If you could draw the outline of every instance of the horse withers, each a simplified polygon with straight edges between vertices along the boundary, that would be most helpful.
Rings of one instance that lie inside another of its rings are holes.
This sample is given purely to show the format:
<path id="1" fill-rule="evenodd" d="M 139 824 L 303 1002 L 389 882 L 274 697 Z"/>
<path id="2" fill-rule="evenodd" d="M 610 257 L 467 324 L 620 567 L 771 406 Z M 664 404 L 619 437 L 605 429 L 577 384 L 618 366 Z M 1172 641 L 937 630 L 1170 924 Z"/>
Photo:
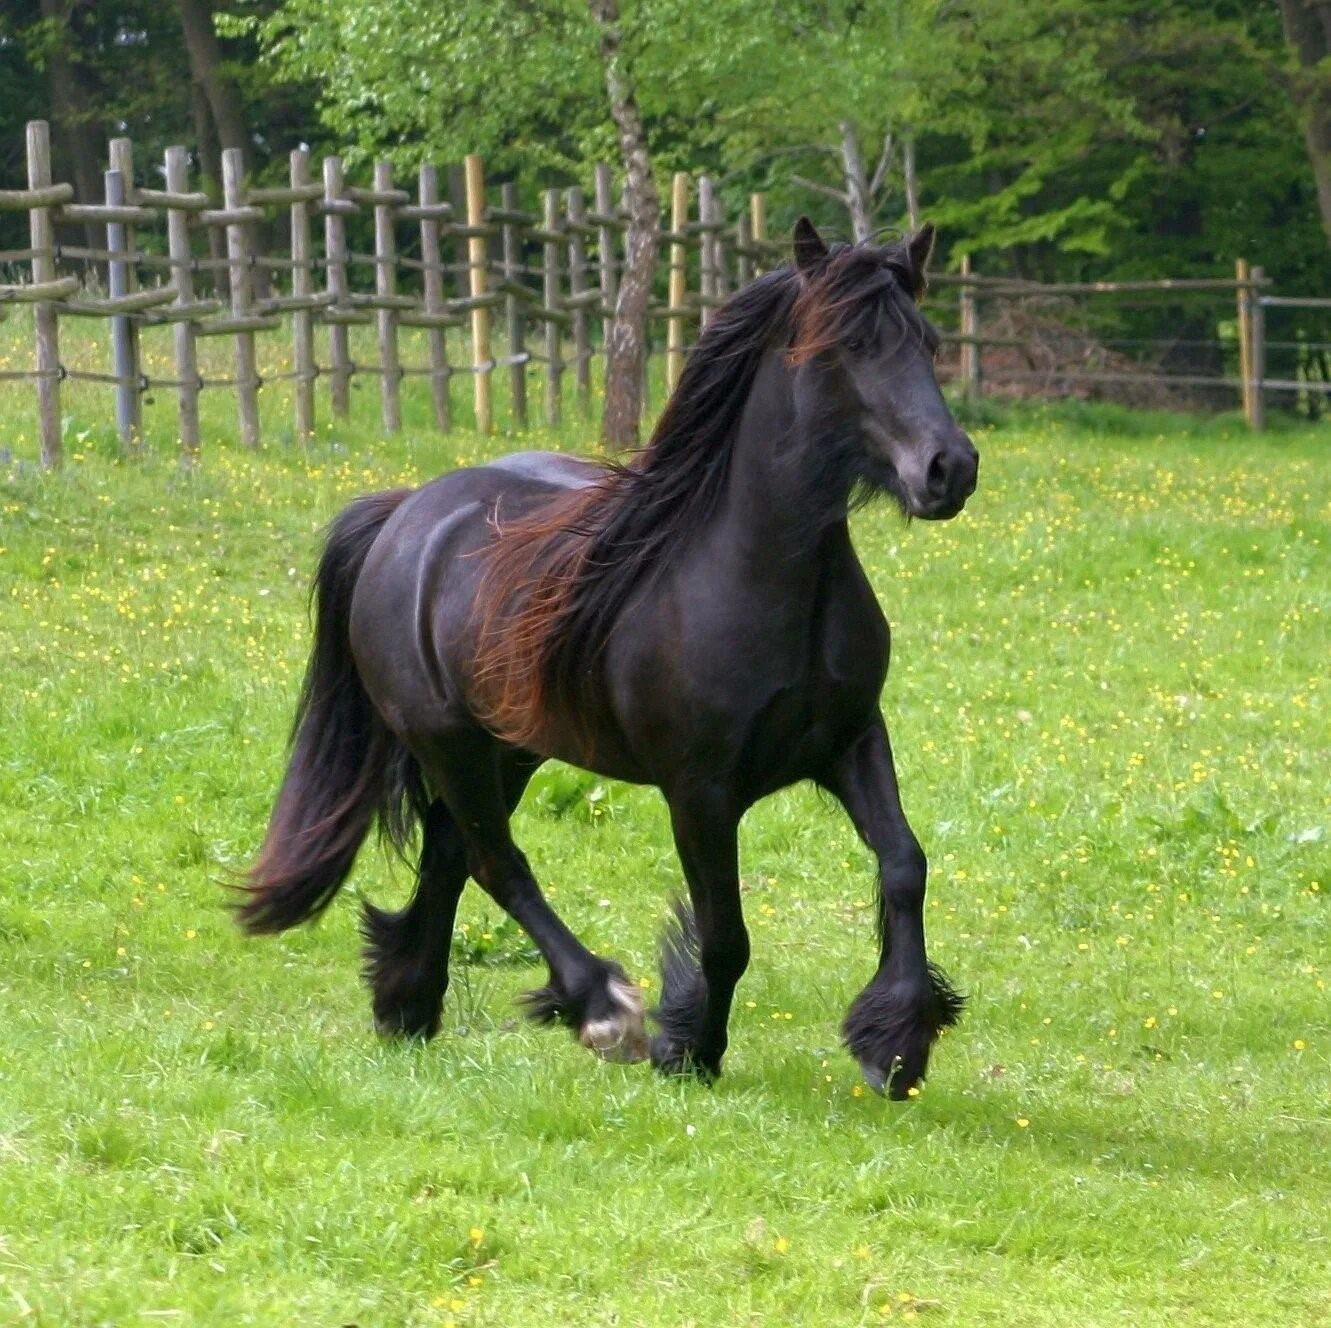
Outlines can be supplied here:
<path id="1" fill-rule="evenodd" d="M 708 1078 L 720 1073 L 733 991 L 749 960 L 735 843 L 740 817 L 764 795 L 812 779 L 839 799 L 879 862 L 879 966 L 844 1020 L 844 1039 L 872 1087 L 901 1098 L 924 1076 L 935 1036 L 958 1018 L 962 1002 L 926 955 L 923 915 L 927 861 L 903 814 L 880 698 L 888 664 L 889 630 L 852 545 L 847 519 L 858 502 L 888 494 L 908 517 L 953 518 L 976 488 L 978 454 L 945 405 L 933 371 L 940 337 L 919 312 L 933 228 L 888 245 L 826 246 L 807 218 L 795 230 L 795 262 L 745 286 L 709 321 L 647 446 L 624 464 L 529 452 L 449 473 L 417 489 L 356 500 L 333 522 L 314 583 L 317 630 L 295 722 L 290 762 L 239 916 L 249 932 L 275 932 L 318 914 L 335 896 L 376 818 L 401 848 L 420 839 L 415 894 L 399 913 L 364 906 L 367 974 L 381 1031 L 429 1036 L 439 1028 L 457 899 L 470 876 L 529 933 L 549 966 L 549 983 L 525 998 L 535 1019 L 564 1022 L 598 1053 Z M 549 906 L 510 830 L 510 817 L 534 771 L 549 757 L 663 791 L 689 892 L 664 940 L 659 1030 L 648 1042 L 640 993 L 617 963 L 589 952 Z"/>

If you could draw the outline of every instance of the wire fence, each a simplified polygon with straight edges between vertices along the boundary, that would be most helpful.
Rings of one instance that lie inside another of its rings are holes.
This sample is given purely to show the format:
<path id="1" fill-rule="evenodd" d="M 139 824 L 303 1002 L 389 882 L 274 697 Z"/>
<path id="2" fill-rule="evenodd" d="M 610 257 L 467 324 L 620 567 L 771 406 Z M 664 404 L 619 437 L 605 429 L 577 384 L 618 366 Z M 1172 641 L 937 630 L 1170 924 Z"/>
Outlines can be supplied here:
<path id="1" fill-rule="evenodd" d="M 1232 277 L 1052 284 L 975 276 L 964 261 L 961 274 L 934 277 L 936 285 L 961 287 L 955 325 L 960 350 L 945 365 L 945 374 L 960 384 L 967 396 L 1070 396 L 1114 400 L 1131 406 L 1194 410 L 1242 409 L 1251 428 L 1264 428 L 1268 402 L 1275 401 L 1319 419 L 1331 400 L 1331 298 L 1277 296 L 1263 272 L 1240 259 Z M 1273 325 L 1285 333 L 1281 338 L 1268 335 Z"/>

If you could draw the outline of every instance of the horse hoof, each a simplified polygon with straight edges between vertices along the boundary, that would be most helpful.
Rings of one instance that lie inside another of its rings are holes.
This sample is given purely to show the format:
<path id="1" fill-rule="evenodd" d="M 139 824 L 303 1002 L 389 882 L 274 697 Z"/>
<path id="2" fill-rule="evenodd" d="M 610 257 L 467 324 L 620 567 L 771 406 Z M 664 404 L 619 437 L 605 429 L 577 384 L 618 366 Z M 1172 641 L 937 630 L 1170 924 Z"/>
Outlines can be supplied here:
<path id="1" fill-rule="evenodd" d="M 625 979 L 613 975 L 608 981 L 607 992 L 614 1009 L 610 1017 L 588 1020 L 579 1031 L 579 1043 L 608 1061 L 631 1063 L 646 1059 L 648 1052 L 644 1005 L 639 989 Z"/>
<path id="2" fill-rule="evenodd" d="M 655 1069 L 667 1078 L 684 1078 L 696 1080 L 706 1085 L 712 1085 L 720 1076 L 719 1061 L 711 1065 L 700 1062 L 691 1049 L 676 1042 L 663 1033 L 653 1038 L 649 1044 L 650 1058 Z"/>
<path id="3" fill-rule="evenodd" d="M 442 1002 L 431 1001 L 427 1003 L 407 1003 L 390 1007 L 376 1008 L 373 1013 L 375 1031 L 382 1038 L 395 1041 L 406 1040 L 427 1041 L 436 1036 L 440 1029 Z"/>
<path id="4" fill-rule="evenodd" d="M 888 1076 L 882 1067 L 862 1060 L 859 1064 L 861 1073 L 865 1083 L 872 1091 L 880 1096 L 886 1096 L 887 1092 Z"/>
<path id="5" fill-rule="evenodd" d="M 898 1101 L 905 1100 L 912 1096 L 912 1089 L 918 1085 L 919 1078 L 907 1075 L 898 1059 L 887 1069 L 879 1065 L 862 1059 L 858 1064 L 865 1083 L 877 1095 Z"/>

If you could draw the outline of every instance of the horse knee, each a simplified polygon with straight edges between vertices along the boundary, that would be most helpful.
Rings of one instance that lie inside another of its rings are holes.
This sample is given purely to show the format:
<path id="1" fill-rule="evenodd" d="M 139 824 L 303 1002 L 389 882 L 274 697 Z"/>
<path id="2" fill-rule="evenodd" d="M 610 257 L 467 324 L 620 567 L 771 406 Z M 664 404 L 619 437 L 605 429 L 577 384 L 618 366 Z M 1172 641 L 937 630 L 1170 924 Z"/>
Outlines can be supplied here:
<path id="1" fill-rule="evenodd" d="M 926 891 L 927 860 L 919 843 L 912 837 L 881 858 L 881 888 L 884 903 L 894 911 L 917 911 L 923 908 Z"/>

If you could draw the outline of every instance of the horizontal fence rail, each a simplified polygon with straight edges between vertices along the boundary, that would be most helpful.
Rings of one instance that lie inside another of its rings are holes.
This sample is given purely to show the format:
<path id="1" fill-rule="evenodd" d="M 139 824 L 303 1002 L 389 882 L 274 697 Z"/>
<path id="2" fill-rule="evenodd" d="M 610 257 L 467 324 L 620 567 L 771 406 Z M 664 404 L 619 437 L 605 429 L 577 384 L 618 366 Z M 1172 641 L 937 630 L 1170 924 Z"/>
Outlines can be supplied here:
<path id="1" fill-rule="evenodd" d="M 1301 409 L 1318 418 L 1331 406 L 1331 298 L 1275 296 L 1262 269 L 1238 259 L 1234 277 L 1052 283 L 975 275 L 964 257 L 959 272 L 931 276 L 932 286 L 959 288 L 955 333 L 943 339 L 960 347 L 955 361 L 942 363 L 942 373 L 960 384 L 967 399 L 978 399 L 982 391 L 1011 396 L 1027 394 L 1101 396 L 1134 404 L 1193 409 L 1240 405 L 1250 428 L 1263 429 L 1268 394 L 1294 394 Z M 1273 340 L 1267 336 L 1267 311 L 1300 310 L 1327 313 L 1321 338 L 1299 326 L 1293 339 Z M 1182 329 L 1176 336 L 1129 335 L 1137 322 L 1158 328 L 1165 308 Z"/>
<path id="2" fill-rule="evenodd" d="M 307 440 L 316 428 L 316 385 L 324 380 L 333 417 L 346 417 L 355 376 L 376 378 L 384 429 L 401 428 L 401 384 L 408 375 L 428 378 L 434 423 L 445 431 L 453 422 L 452 378 L 471 376 L 475 424 L 484 432 L 493 427 L 492 376 L 503 370 L 514 423 L 529 423 L 528 370 L 541 370 L 543 421 L 558 424 L 569 372 L 578 413 L 592 416 L 594 343 L 606 344 L 624 258 L 627 219 L 608 166 L 596 166 L 591 189 L 546 190 L 537 209 L 521 208 L 514 184 L 487 191 L 481 158 L 467 157 L 459 197 L 443 199 L 438 168 L 422 166 L 410 190 L 394 179 L 390 163 L 376 162 L 369 188 L 347 181 L 339 157 L 325 157 L 317 171 L 306 149 L 291 152 L 287 185 L 249 187 L 238 151 L 223 152 L 221 199 L 191 187 L 188 153 L 168 147 L 157 188 L 138 183 L 131 140 L 112 140 L 101 201 L 77 201 L 72 186 L 52 181 L 48 125 L 38 120 L 27 125 L 27 188 L 0 190 L 0 210 L 27 213 L 29 246 L 0 252 L 0 265 L 27 265 L 27 281 L 0 285 L 0 319 L 9 303 L 33 305 L 33 367 L 0 370 L 0 380 L 35 383 L 42 464 L 52 468 L 61 462 L 61 383 L 77 379 L 113 386 L 118 437 L 131 449 L 142 434 L 142 396 L 153 387 L 175 391 L 181 456 L 191 461 L 200 448 L 199 395 L 213 389 L 234 391 L 241 440 L 252 448 L 261 441 L 260 391 L 265 382 L 291 381 L 294 437 Z M 1262 428 L 1266 392 L 1297 392 L 1304 398 L 1330 392 L 1323 342 L 1266 342 L 1266 310 L 1329 310 L 1331 299 L 1274 296 L 1260 269 L 1238 262 L 1234 277 L 1050 284 L 976 274 L 965 257 L 958 272 L 932 276 L 934 288 L 956 290 L 955 305 L 933 301 L 948 352 L 941 369 L 972 401 L 985 392 L 1113 392 L 1160 386 L 1238 396 L 1251 427 Z M 665 301 L 650 305 L 650 351 L 664 355 L 667 387 L 676 384 L 690 344 L 731 292 L 782 260 L 785 246 L 768 240 L 766 197 L 752 194 L 742 215 L 731 220 L 712 180 L 680 174 L 671 181 L 669 227 L 660 236 Z M 1092 301 L 1229 300 L 1234 341 L 1124 339 L 1086 313 Z M 110 325 L 111 373 L 73 368 L 60 359 L 60 322 L 69 317 L 101 319 Z M 172 376 L 147 376 L 138 342 L 142 328 L 171 328 Z M 230 339 L 233 369 L 223 376 L 200 374 L 198 341 L 214 337 Z M 279 335 L 288 341 L 290 369 L 261 373 L 257 339 Z M 402 329 L 423 329 L 426 364 L 403 364 L 398 337 Z M 350 331 L 373 329 L 375 363 L 353 361 Z M 1295 368 L 1290 377 L 1268 374 L 1267 355 L 1273 352 Z M 56 243 L 78 227 L 87 243 Z M 316 329 L 326 350 L 322 364 L 316 354 Z"/>
<path id="3" fill-rule="evenodd" d="M 50 468 L 61 464 L 60 383 L 77 379 L 115 387 L 117 431 L 126 448 L 135 446 L 142 428 L 141 397 L 154 387 L 176 391 L 181 452 L 191 460 L 200 446 L 198 399 L 203 391 L 225 387 L 235 392 L 241 440 L 251 448 L 260 442 L 259 391 L 266 382 L 292 381 L 295 437 L 309 439 L 316 419 L 315 385 L 326 379 L 333 416 L 347 416 L 353 376 L 377 377 L 384 429 L 401 428 L 400 383 L 409 375 L 429 378 L 434 424 L 446 431 L 452 423 L 451 379 L 460 373 L 472 377 L 476 427 L 492 428 L 491 376 L 508 371 L 511 409 L 519 427 L 528 424 L 527 369 L 544 370 L 544 422 L 557 425 L 563 409 L 565 375 L 571 372 L 577 410 L 592 415 L 593 332 L 609 329 L 624 255 L 628 213 L 617 202 L 609 167 L 596 166 L 591 207 L 582 189 L 546 190 L 540 212 L 521 209 L 513 185 L 502 185 L 498 206 L 490 201 L 479 156 L 465 162 L 465 212 L 441 198 L 439 169 L 423 165 L 411 192 L 395 183 L 390 163 L 377 162 L 369 189 L 347 182 L 340 157 L 325 158 L 317 181 L 306 149 L 291 153 L 288 186 L 246 188 L 239 152 L 224 151 L 221 206 L 190 185 L 185 148 L 166 150 L 162 189 L 137 184 L 130 140 L 113 140 L 102 201 L 75 203 L 73 187 L 51 182 L 49 130 L 44 121 L 28 124 L 28 189 L 0 191 L 0 209 L 28 213 L 30 247 L 0 252 L 0 264 L 28 263 L 29 281 L 0 285 L 0 319 L 7 303 L 35 306 L 35 367 L 0 371 L 0 380 L 30 380 L 37 388 L 42 463 Z M 729 225 L 710 181 L 699 181 L 702 210 L 694 221 L 686 216 L 692 183 L 681 173 L 674 185 L 686 208 L 660 240 L 671 255 L 685 255 L 666 303 L 652 303 L 653 351 L 681 355 L 710 310 L 733 288 L 780 261 L 783 246 L 767 241 L 761 200 L 752 200 L 748 215 Z M 110 323 L 111 373 L 75 369 L 60 361 L 59 320 L 70 317 L 99 318 Z M 138 349 L 139 329 L 164 325 L 173 330 L 174 375 L 145 375 Z M 208 337 L 229 337 L 235 350 L 231 375 L 205 378 L 199 371 L 197 342 Z M 291 370 L 260 375 L 256 339 L 279 332 L 290 338 Z M 425 329 L 428 364 L 402 364 L 398 336 L 401 328 Z M 348 330 L 361 324 L 374 328 L 377 362 L 353 362 Z M 56 244 L 56 228 L 94 227 L 103 244 Z M 468 360 L 450 359 L 448 331 L 467 336 Z M 327 332 L 326 363 L 315 361 L 315 329 Z M 373 249 L 353 249 L 353 229 L 359 222 Z M 698 274 L 692 292 L 682 281 L 686 268 Z M 273 235 L 284 237 L 285 252 L 271 252 Z M 60 274 L 75 263 L 82 275 Z"/>

